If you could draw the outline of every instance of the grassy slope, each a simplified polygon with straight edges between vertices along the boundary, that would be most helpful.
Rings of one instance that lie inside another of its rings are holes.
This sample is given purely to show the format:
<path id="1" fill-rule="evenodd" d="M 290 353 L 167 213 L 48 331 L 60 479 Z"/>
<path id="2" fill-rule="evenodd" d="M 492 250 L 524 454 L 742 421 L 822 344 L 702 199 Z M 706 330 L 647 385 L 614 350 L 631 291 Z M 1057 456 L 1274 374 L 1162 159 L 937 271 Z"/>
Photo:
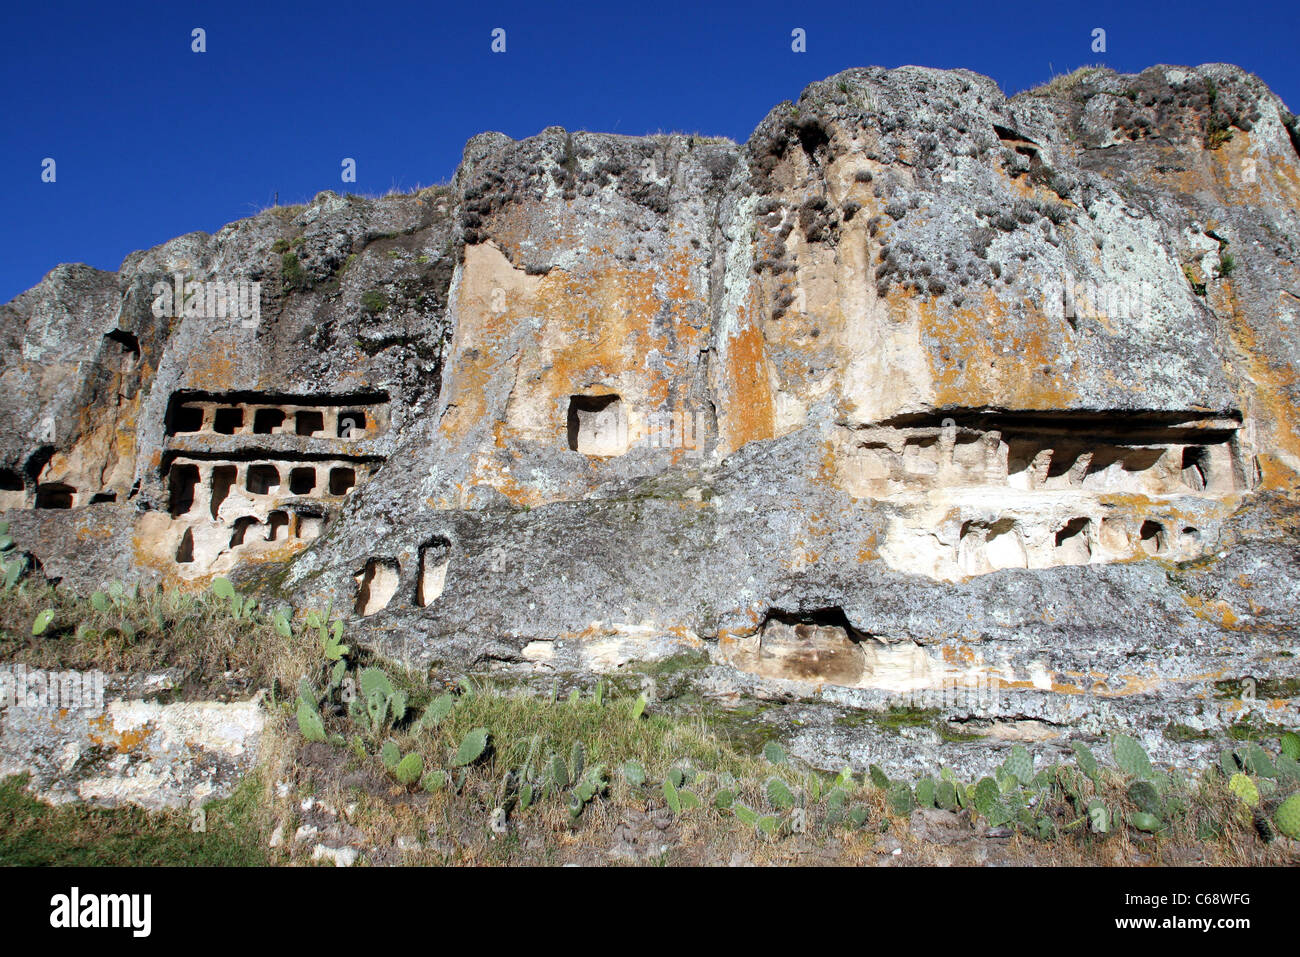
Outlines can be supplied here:
<path id="1" fill-rule="evenodd" d="M 1096 797 L 1116 815 L 1133 815 L 1131 779 L 1112 768 L 1090 778 L 1072 765 L 1049 771 L 1034 788 L 1009 789 L 1031 813 L 989 834 L 990 814 L 960 788 L 968 806 L 951 820 L 961 839 L 936 844 L 909 827 L 909 811 L 929 790 L 898 780 L 879 788 L 861 775 L 835 786 L 835 776 L 758 755 L 756 742 L 729 738 L 727 722 L 679 716 L 654 703 L 638 718 L 636 692 L 553 698 L 476 681 L 449 690 L 453 708 L 437 722 L 417 721 L 438 693 L 426 676 L 387 666 L 388 679 L 409 699 L 405 715 L 370 728 L 368 718 L 347 713 L 348 686 L 331 680 L 332 666 L 323 659 L 320 629 L 298 621 L 287 636 L 260 613 L 236 618 L 224 599 L 153 592 L 93 601 L 25 585 L 0 594 L 0 662 L 22 661 L 34 666 L 136 671 L 167 666 L 182 668 L 187 697 L 210 693 L 222 672 L 236 670 L 243 688 L 271 687 L 271 719 L 260 771 L 226 801 L 209 803 L 207 833 L 193 833 L 188 814 L 44 806 L 27 795 L 19 778 L 0 784 L 0 863 L 307 863 L 315 843 L 353 844 L 376 863 L 606 863 L 613 847 L 647 863 L 803 862 L 807 863 L 1138 862 L 1282 863 L 1296 853 L 1293 841 L 1267 840 L 1272 806 L 1296 784 L 1283 776 L 1254 776 L 1266 792 L 1263 815 L 1247 811 L 1215 770 L 1180 785 L 1171 777 L 1161 781 L 1183 804 L 1153 837 L 1121 824 L 1102 834 L 1091 832 L 1084 805 Z M 577 744 L 586 769 L 604 766 L 597 793 L 576 816 L 569 811 L 576 787 L 554 783 L 557 760 L 572 777 Z M 298 728 L 296 690 L 300 676 L 308 675 L 307 696 L 318 706 L 327 740 L 307 742 Z M 418 754 L 422 778 L 404 786 L 380 756 L 390 740 L 400 755 Z M 455 755 L 475 727 L 490 731 L 490 746 L 467 767 L 456 767 Z M 350 649 L 346 678 L 363 686 L 364 649 Z M 50 629 L 32 637 L 31 621 L 46 606 L 56 611 Z M 523 810 L 517 795 L 524 779 L 536 787 L 534 805 Z M 489 827 L 495 808 L 514 805 L 500 834 Z M 758 826 L 724 806 L 728 797 L 756 813 Z M 267 837 L 276 825 L 287 838 L 281 848 L 267 851 Z M 301 843 L 291 838 L 301 824 L 319 830 Z M 643 785 L 624 769 L 631 761 L 646 773 Z M 798 809 L 788 807 L 773 779 L 784 783 Z M 677 811 L 663 782 L 677 780 Z M 424 774 L 442 770 L 444 784 Z"/>

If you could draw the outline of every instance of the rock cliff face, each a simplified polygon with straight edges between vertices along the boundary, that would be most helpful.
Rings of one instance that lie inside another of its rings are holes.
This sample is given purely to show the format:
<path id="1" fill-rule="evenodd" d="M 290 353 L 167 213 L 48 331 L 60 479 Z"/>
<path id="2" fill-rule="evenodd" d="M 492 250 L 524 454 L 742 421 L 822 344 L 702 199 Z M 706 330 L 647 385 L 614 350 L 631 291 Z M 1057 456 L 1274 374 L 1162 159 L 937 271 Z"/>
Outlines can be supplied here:
<path id="1" fill-rule="evenodd" d="M 802 710 L 795 748 L 811 760 L 980 761 L 953 737 L 1054 741 L 1064 730 L 1128 726 L 1158 752 L 1172 739 L 1205 743 L 1231 722 L 1295 726 L 1300 451 L 1300 124 L 1256 77 L 1220 64 L 1121 75 L 1095 70 L 1007 100 L 991 80 L 965 71 L 852 69 L 775 108 L 745 144 L 680 135 L 636 138 L 548 129 L 522 142 L 491 133 L 472 139 L 452 185 L 377 201 L 331 194 L 129 256 L 118 273 L 64 265 L 1 310 L 0 508 L 44 574 L 83 589 L 115 577 L 202 586 L 221 573 L 284 601 L 352 608 L 362 642 L 416 665 L 489 666 L 522 676 L 616 669 L 633 659 L 707 654 L 697 688 L 723 702 L 754 693 Z M 843 708 L 878 708 L 901 700 L 971 734 L 915 733 L 889 741 L 843 723 Z"/>

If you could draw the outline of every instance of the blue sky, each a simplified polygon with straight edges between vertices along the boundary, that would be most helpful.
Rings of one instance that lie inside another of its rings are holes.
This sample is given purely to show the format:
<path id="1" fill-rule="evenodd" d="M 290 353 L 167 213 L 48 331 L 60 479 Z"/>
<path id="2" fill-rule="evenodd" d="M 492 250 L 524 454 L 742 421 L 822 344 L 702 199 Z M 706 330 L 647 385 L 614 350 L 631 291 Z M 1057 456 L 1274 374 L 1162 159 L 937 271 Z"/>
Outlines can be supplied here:
<path id="1" fill-rule="evenodd" d="M 211 231 L 272 204 L 300 202 L 325 188 L 371 194 L 445 181 L 453 174 L 466 138 L 486 129 L 523 137 L 550 125 L 634 134 L 676 130 L 745 139 L 769 108 L 818 79 L 856 65 L 966 67 L 992 76 L 1009 95 L 1083 64 L 1100 63 L 1131 73 L 1155 63 L 1234 62 L 1260 75 L 1291 107 L 1300 111 L 1300 72 L 1294 65 L 1300 4 L 1268 0 L 1247 5 L 1218 2 L 1041 4 L 995 0 L 969 4 L 840 2 L 657 3 L 628 8 L 614 2 L 302 3 L 7 3 L 0 41 L 4 102 L 0 134 L 0 194 L 7 224 L 0 234 L 0 302 L 30 287 L 58 262 L 82 262 L 113 271 L 127 254 L 194 230 Z M 357 184 L 339 182 L 343 157 L 357 160 Z M 796 26 L 807 31 L 807 53 L 792 53 L 790 34 Z M 191 29 L 206 30 L 207 53 L 191 53 Z M 506 30 L 506 53 L 491 53 L 491 30 Z M 1107 53 L 1092 52 L 1092 29 L 1106 29 Z M 56 160 L 56 182 L 40 181 L 44 158 Z"/>

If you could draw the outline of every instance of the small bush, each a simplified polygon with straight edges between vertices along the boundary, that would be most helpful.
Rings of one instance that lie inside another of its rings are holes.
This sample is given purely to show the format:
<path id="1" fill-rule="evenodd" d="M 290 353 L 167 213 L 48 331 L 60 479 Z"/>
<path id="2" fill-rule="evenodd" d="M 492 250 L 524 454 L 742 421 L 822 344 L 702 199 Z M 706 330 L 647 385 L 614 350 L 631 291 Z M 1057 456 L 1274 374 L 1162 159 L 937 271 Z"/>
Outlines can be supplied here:
<path id="1" fill-rule="evenodd" d="M 284 289 L 292 291 L 305 291 L 311 288 L 311 277 L 302 266 L 296 254 L 292 252 L 284 252 L 281 259 L 281 281 Z"/>
<path id="2" fill-rule="evenodd" d="M 382 312 L 388 308 L 389 300 L 386 294 L 382 290 L 372 289 L 363 293 L 361 297 L 362 310 L 371 315 L 375 315 Z"/>

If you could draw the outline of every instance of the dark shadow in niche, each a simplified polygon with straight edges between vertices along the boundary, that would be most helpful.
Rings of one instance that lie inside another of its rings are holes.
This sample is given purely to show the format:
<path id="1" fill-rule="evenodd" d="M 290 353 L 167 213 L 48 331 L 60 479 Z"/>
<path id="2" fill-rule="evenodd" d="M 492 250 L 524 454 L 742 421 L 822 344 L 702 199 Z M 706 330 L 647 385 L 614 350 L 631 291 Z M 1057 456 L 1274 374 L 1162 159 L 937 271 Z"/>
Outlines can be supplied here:
<path id="1" fill-rule="evenodd" d="M 233 548 L 244 544 L 249 530 L 260 523 L 255 517 L 242 517 L 235 520 L 233 527 L 229 547 Z"/>
<path id="2" fill-rule="evenodd" d="M 1209 455 L 1206 448 L 1199 446 L 1190 446 L 1183 449 L 1182 458 L 1182 478 L 1186 485 L 1194 491 L 1204 491 L 1209 483 Z"/>
<path id="3" fill-rule="evenodd" d="M 169 471 L 169 511 L 172 516 L 178 516 L 189 512 L 194 505 L 196 489 L 200 479 L 199 469 L 196 465 L 182 464 L 173 464 Z"/>
<path id="4" fill-rule="evenodd" d="M 851 623 L 842 608 L 837 605 L 821 608 L 794 612 L 771 608 L 764 617 L 761 627 L 772 621 L 794 626 L 802 624 L 815 626 L 841 628 L 855 643 L 872 638 L 872 636 L 855 628 Z"/>
<path id="5" fill-rule="evenodd" d="M 214 519 L 218 518 L 220 505 L 226 499 L 237 480 L 237 467 L 233 465 L 222 465 L 213 467 L 211 483 L 211 514 Z"/>
<path id="6" fill-rule="evenodd" d="M 296 413 L 295 420 L 296 433 L 300 436 L 311 436 L 324 431 L 324 417 L 320 411 L 301 410 Z"/>
<path id="7" fill-rule="evenodd" d="M 246 484 L 247 490 L 253 494 L 270 494 L 273 489 L 278 489 L 280 482 L 280 475 L 278 470 L 275 466 L 266 464 L 259 464 L 248 467 Z"/>
<path id="8" fill-rule="evenodd" d="M 244 410 L 240 408 L 217 408 L 214 414 L 214 431 L 219 434 L 234 434 L 244 425 Z"/>
<path id="9" fill-rule="evenodd" d="M 24 485 L 21 475 L 17 472 L 11 469 L 0 469 L 0 491 L 23 491 Z"/>
<path id="10" fill-rule="evenodd" d="M 128 357 L 133 361 L 138 359 L 140 355 L 140 348 L 138 339 L 133 333 L 120 329 L 116 329 L 104 335 L 104 339 L 116 343 L 120 348 L 120 355 Z"/>
<path id="11" fill-rule="evenodd" d="M 354 434 L 364 431 L 367 425 L 367 420 L 365 412 L 360 410 L 349 410 L 340 413 L 338 419 L 338 437 L 345 438 L 352 438 Z"/>
<path id="12" fill-rule="evenodd" d="M 50 483 L 37 486 L 35 498 L 35 508 L 40 509 L 71 509 L 73 505 L 73 497 L 76 491 L 72 486 L 56 483 Z"/>
<path id="13" fill-rule="evenodd" d="M 295 495 L 308 495 L 315 489 L 317 481 L 317 474 L 315 468 L 309 467 L 300 467 L 291 469 L 289 480 L 290 492 Z"/>
<path id="14" fill-rule="evenodd" d="M 869 636 L 854 628 L 840 607 L 826 607 L 794 612 L 777 609 L 770 610 L 764 617 L 758 633 L 759 642 L 757 649 L 742 652 L 737 663 L 744 669 L 773 677 L 825 681 L 835 684 L 851 685 L 860 679 L 865 664 L 861 645 Z"/>
<path id="15" fill-rule="evenodd" d="M 175 559 L 177 563 L 184 564 L 192 563 L 194 560 L 194 546 L 192 530 L 187 528 L 183 534 L 176 553 Z"/>
<path id="16" fill-rule="evenodd" d="M 1066 544 L 1068 540 L 1086 532 L 1089 525 L 1089 519 L 1085 517 L 1070 519 L 1067 524 L 1055 533 L 1055 544 L 1058 548 Z"/>
<path id="17" fill-rule="evenodd" d="M 1154 555 L 1164 551 L 1166 546 L 1166 535 L 1164 526 L 1160 523 L 1152 520 L 1145 520 L 1141 526 L 1140 531 L 1140 546 L 1147 554 Z"/>
<path id="18" fill-rule="evenodd" d="M 329 490 L 331 495 L 340 496 L 348 494 L 356 484 L 356 473 L 354 469 L 342 467 L 335 467 L 330 470 L 329 481 Z"/>
<path id="19" fill-rule="evenodd" d="M 598 413 L 621 400 L 617 394 L 609 394 L 596 396 L 580 395 L 571 395 L 567 415 L 567 429 L 568 445 L 571 450 L 578 451 L 580 434 L 582 430 L 582 420 L 584 416 Z"/>
<path id="20" fill-rule="evenodd" d="M 203 425 L 203 410 L 199 407 L 175 403 L 169 409 L 166 427 L 167 435 L 174 435 L 182 433 L 192 433 L 201 432 Z"/>
<path id="21" fill-rule="evenodd" d="M 289 536 L 289 523 L 288 514 L 280 509 L 272 512 L 268 515 L 268 529 L 266 537 L 267 541 L 286 540 Z"/>
<path id="22" fill-rule="evenodd" d="M 258 434 L 271 434 L 273 430 L 283 425 L 286 417 L 284 411 L 280 409 L 262 408 L 255 411 L 253 423 L 253 433 Z"/>
<path id="23" fill-rule="evenodd" d="M 443 536 L 435 536 L 421 546 L 419 557 L 419 576 L 417 580 L 416 604 L 421 607 L 427 606 L 441 595 L 444 590 L 451 546 L 449 539 Z"/>
<path id="24" fill-rule="evenodd" d="M 385 609 L 396 591 L 400 578 L 400 566 L 396 560 L 388 558 L 373 558 L 368 560 L 362 572 L 358 577 L 359 586 L 355 607 L 356 613 L 366 617 Z"/>

